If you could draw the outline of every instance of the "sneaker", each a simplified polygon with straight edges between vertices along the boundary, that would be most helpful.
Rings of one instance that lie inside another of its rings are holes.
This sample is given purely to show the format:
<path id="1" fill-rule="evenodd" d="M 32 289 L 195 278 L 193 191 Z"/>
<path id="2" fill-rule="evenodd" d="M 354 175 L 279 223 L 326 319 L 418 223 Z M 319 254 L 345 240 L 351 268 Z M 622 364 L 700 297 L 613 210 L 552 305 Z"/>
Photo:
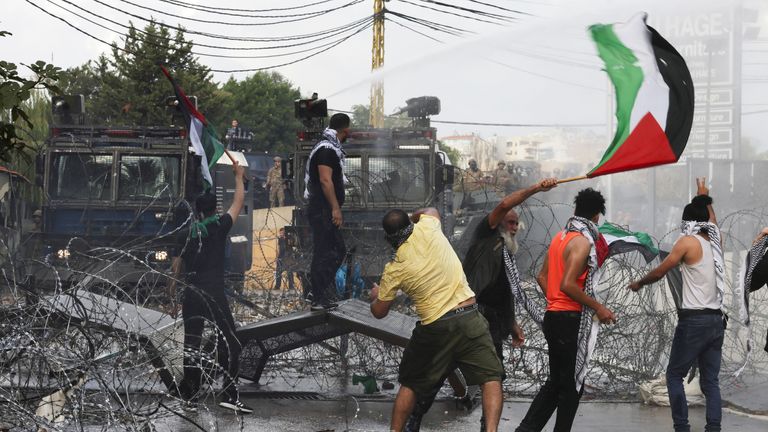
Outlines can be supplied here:
<path id="1" fill-rule="evenodd" d="M 311 311 L 324 311 L 333 309 L 338 307 L 338 303 L 329 302 L 328 303 L 316 304 L 312 304 L 310 308 Z"/>
<path id="2" fill-rule="evenodd" d="M 244 414 L 248 414 L 253 413 L 253 409 L 244 404 L 238 399 L 227 399 L 219 402 L 219 406 L 223 408 L 229 409 L 237 413 Z"/>

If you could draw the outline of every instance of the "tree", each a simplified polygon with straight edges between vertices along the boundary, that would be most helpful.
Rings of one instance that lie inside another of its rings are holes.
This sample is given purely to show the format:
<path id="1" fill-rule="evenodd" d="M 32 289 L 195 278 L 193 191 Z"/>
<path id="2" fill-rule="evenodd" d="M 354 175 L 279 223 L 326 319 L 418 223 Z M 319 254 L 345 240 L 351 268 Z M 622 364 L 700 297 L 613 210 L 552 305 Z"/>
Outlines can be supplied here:
<path id="1" fill-rule="evenodd" d="M 458 149 L 452 147 L 445 144 L 441 141 L 438 140 L 438 146 L 441 151 L 445 152 L 453 166 L 458 166 L 461 159 L 461 155 Z"/>
<path id="2" fill-rule="evenodd" d="M 29 147 L 20 134 L 23 129 L 34 130 L 36 125 L 32 121 L 24 106 L 25 102 L 33 96 L 35 89 L 47 89 L 54 92 L 59 91 L 54 82 L 58 79 L 59 68 L 41 61 L 27 66 L 36 76 L 32 79 L 27 79 L 20 76 L 16 64 L 0 60 L 0 160 L 7 162 L 26 156 L 25 152 Z M 10 36 L 10 32 L 0 31 L 0 37 Z"/>
<path id="3" fill-rule="evenodd" d="M 232 119 L 237 119 L 240 127 L 253 133 L 253 140 L 256 148 L 273 152 L 284 152 L 291 149 L 296 139 L 296 131 L 301 128 L 301 124 L 294 118 L 294 101 L 300 98 L 300 91 L 289 81 L 278 72 L 258 72 L 241 81 L 231 78 L 223 85 L 222 90 L 226 98 L 225 108 L 227 117 L 220 125 L 226 129 Z"/>
<path id="4" fill-rule="evenodd" d="M 111 55 L 104 55 L 81 66 L 69 69 L 62 74 L 63 90 L 71 94 L 85 94 L 87 101 L 86 112 L 91 122 L 120 125 L 168 125 L 171 119 L 166 111 L 165 100 L 174 94 L 170 84 L 160 71 L 159 64 L 165 64 L 187 94 L 197 96 L 200 110 L 211 120 L 220 118 L 223 114 L 224 96 L 213 81 L 209 68 L 201 64 L 192 52 L 192 42 L 185 40 L 183 29 L 178 29 L 173 36 L 166 26 L 161 27 L 151 22 L 141 31 L 131 25 L 122 48 L 113 43 Z"/>
<path id="5" fill-rule="evenodd" d="M 351 118 L 353 127 L 358 128 L 366 128 L 370 126 L 370 105 L 353 105 Z M 407 127 L 412 121 L 404 114 L 393 116 L 384 116 L 384 128 Z"/>

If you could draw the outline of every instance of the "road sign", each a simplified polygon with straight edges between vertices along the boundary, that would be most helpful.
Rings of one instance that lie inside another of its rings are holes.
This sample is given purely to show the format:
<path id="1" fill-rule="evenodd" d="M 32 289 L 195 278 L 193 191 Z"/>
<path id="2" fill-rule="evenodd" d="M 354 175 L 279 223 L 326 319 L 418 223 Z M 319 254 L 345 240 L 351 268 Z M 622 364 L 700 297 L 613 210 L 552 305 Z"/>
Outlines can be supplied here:
<path id="1" fill-rule="evenodd" d="M 710 108 L 709 113 L 709 125 L 724 126 L 730 126 L 733 122 L 733 108 L 729 107 L 730 108 Z M 694 125 L 698 127 L 704 127 L 707 121 L 707 114 L 706 107 L 698 107 L 694 114 Z"/>

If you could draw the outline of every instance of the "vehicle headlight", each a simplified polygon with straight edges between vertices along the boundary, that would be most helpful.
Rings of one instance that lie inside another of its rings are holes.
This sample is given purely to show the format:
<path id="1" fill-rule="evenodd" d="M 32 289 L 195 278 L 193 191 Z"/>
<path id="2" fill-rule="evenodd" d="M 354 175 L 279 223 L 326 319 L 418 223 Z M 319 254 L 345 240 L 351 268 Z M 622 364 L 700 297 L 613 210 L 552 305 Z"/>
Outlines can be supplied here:
<path id="1" fill-rule="evenodd" d="M 155 251 L 154 254 L 154 259 L 157 261 L 165 261 L 167 260 L 169 256 L 167 251 Z"/>
<path id="2" fill-rule="evenodd" d="M 154 216 L 156 220 L 161 222 L 166 220 L 167 216 L 167 213 L 163 212 L 158 212 L 154 214 Z"/>
<path id="3" fill-rule="evenodd" d="M 59 249 L 56 254 L 59 259 L 68 259 L 70 256 L 70 251 L 67 249 Z"/>

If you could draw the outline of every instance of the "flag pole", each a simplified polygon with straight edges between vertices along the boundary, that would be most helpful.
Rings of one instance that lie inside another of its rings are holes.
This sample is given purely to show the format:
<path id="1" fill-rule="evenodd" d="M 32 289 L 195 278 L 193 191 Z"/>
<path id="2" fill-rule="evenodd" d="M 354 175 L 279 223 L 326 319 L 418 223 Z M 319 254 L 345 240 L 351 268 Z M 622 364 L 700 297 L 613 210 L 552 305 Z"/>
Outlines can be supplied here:
<path id="1" fill-rule="evenodd" d="M 558 184 L 570 182 L 587 179 L 590 178 L 586 175 L 584 175 L 582 176 L 572 177 L 558 180 L 557 183 Z"/>

